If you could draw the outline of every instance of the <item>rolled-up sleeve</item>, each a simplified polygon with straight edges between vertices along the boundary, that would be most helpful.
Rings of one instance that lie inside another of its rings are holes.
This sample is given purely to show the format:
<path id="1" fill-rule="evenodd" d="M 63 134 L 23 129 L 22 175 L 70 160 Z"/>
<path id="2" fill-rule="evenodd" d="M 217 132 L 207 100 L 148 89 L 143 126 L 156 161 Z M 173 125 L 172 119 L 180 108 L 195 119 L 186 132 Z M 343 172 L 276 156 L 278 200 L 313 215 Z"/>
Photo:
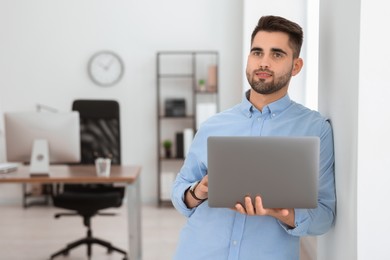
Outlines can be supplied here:
<path id="1" fill-rule="evenodd" d="M 294 229 L 290 229 L 281 223 L 282 225 L 289 234 L 296 236 L 315 235 L 319 235 L 323 234 L 329 230 L 334 222 L 335 216 L 336 199 L 334 177 L 334 158 L 333 137 L 331 125 L 328 121 L 324 121 L 323 127 L 320 138 L 321 142 L 320 149 L 320 167 L 318 187 L 318 207 L 314 209 L 295 209 L 295 223 L 296 227 Z"/>
<path id="2" fill-rule="evenodd" d="M 172 191 L 171 196 L 172 202 L 175 208 L 182 214 L 187 217 L 191 216 L 195 209 L 189 209 L 184 202 L 184 196 L 185 192 L 194 182 L 199 181 L 206 175 L 206 168 L 204 164 L 201 160 L 197 155 L 200 154 L 200 150 L 206 146 L 201 144 L 201 139 L 199 132 L 194 139 L 192 143 L 188 154 L 183 165 L 178 174 L 175 180 Z"/>

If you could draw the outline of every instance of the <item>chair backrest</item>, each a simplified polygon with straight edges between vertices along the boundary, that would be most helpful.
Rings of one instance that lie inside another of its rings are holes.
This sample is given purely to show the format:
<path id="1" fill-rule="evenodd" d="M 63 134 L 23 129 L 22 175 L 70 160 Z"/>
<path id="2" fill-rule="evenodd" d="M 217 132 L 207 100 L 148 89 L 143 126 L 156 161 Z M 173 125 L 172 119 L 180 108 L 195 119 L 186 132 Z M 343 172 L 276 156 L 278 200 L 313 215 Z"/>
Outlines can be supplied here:
<path id="1" fill-rule="evenodd" d="M 80 112 L 80 129 L 81 151 L 81 164 L 94 164 L 96 158 L 101 157 L 111 158 L 111 163 L 115 165 L 121 164 L 121 155 L 120 122 L 120 113 L 119 102 L 112 100 L 80 100 L 82 99 L 73 101 L 72 110 Z"/>

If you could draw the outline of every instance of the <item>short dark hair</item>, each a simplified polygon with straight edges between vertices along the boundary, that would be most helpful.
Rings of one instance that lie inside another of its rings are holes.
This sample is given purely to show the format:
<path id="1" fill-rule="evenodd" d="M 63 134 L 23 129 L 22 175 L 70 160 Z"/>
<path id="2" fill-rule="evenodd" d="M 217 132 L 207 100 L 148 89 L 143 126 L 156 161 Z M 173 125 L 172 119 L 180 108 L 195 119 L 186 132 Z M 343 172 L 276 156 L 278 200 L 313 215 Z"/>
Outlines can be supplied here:
<path id="1" fill-rule="evenodd" d="M 293 51 L 294 58 L 299 57 L 301 48 L 303 41 L 303 33 L 302 28 L 298 24 L 279 16 L 263 16 L 259 19 L 258 23 L 252 33 L 251 40 L 252 45 L 254 38 L 259 31 L 274 32 L 283 32 L 289 35 L 289 44 Z"/>

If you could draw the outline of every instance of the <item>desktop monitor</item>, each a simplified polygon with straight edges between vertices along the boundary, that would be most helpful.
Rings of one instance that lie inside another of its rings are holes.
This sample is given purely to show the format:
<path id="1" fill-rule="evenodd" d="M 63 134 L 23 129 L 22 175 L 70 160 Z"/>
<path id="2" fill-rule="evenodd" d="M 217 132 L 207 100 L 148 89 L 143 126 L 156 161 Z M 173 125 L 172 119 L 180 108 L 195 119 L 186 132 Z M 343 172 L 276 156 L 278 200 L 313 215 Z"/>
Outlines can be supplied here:
<path id="1" fill-rule="evenodd" d="M 71 163 L 80 161 L 80 121 L 78 112 L 73 111 L 71 112 L 48 113 L 44 112 L 5 112 L 4 115 L 6 154 L 8 162 L 15 162 L 30 163 L 30 171 L 31 175 L 49 175 L 49 163 Z"/>

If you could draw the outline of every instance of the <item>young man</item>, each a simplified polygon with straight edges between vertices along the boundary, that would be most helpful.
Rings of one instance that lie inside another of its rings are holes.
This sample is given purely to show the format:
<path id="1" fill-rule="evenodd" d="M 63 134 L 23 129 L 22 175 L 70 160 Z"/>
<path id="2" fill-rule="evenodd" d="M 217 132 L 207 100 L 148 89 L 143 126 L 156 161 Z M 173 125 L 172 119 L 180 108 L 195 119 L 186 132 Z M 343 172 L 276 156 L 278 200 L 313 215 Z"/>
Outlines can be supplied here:
<path id="1" fill-rule="evenodd" d="M 247 62 L 246 75 L 251 88 L 246 94 L 241 103 L 212 117 L 201 126 L 194 139 L 187 157 L 175 181 L 172 193 L 172 201 L 177 210 L 189 218 L 182 231 L 175 259 L 180 260 L 206 260 L 239 260 L 269 259 L 276 260 L 299 260 L 300 236 L 323 234 L 330 229 L 335 217 L 334 159 L 332 130 L 328 120 L 318 113 L 292 101 L 288 95 L 288 88 L 291 77 L 299 73 L 304 63 L 299 56 L 304 34 L 300 26 L 281 17 L 271 16 L 263 16 L 259 21 L 252 34 L 250 51 Z M 244 205 L 236 204 L 234 209 L 210 208 L 207 203 L 208 191 L 207 160 L 207 137 L 220 135 L 277 136 L 318 136 L 320 140 L 320 161 L 318 207 L 314 209 L 275 209 L 263 208 L 261 197 L 257 196 L 254 202 L 247 196 Z"/>

